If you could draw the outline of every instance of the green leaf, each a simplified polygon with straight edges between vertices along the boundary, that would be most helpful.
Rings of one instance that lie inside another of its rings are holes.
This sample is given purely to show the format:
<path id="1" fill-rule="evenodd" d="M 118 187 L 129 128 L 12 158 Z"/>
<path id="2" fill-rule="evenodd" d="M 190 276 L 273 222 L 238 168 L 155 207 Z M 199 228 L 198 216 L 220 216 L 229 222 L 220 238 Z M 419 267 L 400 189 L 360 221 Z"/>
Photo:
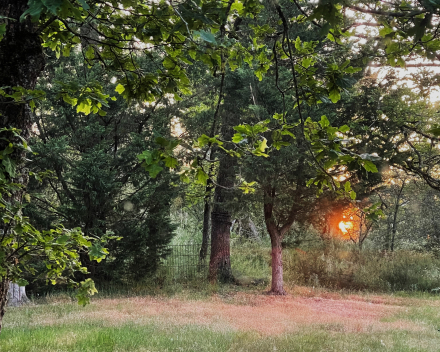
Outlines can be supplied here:
<path id="1" fill-rule="evenodd" d="M 77 107 L 77 113 L 82 112 L 86 115 L 89 115 L 91 111 L 92 106 L 91 101 L 90 99 L 85 99 L 80 102 Z"/>
<path id="2" fill-rule="evenodd" d="M 325 115 L 322 115 L 321 118 L 320 122 L 319 122 L 322 128 L 326 128 L 326 127 L 330 126 L 330 123 L 328 119 Z"/>
<path id="3" fill-rule="evenodd" d="M 6 23 L 2 24 L 0 24 L 0 41 L 2 40 L 4 35 L 6 32 Z"/>
<path id="4" fill-rule="evenodd" d="M 209 176 L 202 168 L 198 168 L 197 170 L 196 177 L 197 181 L 195 182 L 204 185 L 206 185 L 208 178 L 209 180 Z"/>
<path id="5" fill-rule="evenodd" d="M 261 143 L 259 148 L 258 149 L 259 151 L 264 152 L 267 147 L 267 139 L 265 138 L 263 138 L 263 141 Z"/>
<path id="6" fill-rule="evenodd" d="M 341 95 L 338 88 L 336 87 L 331 90 L 330 89 L 329 96 L 330 100 L 334 103 L 336 103 L 341 99 Z"/>
<path id="7" fill-rule="evenodd" d="M 159 166 L 159 165 L 155 163 L 150 165 L 149 165 L 145 168 L 147 172 L 148 171 L 151 178 L 156 178 L 156 177 L 163 169 L 163 167 Z"/>
<path id="8" fill-rule="evenodd" d="M 377 167 L 376 166 L 372 161 L 368 160 L 363 160 L 363 165 L 364 169 L 368 172 L 377 173 L 378 171 Z"/>
<path id="9" fill-rule="evenodd" d="M 121 94 L 125 91 L 125 87 L 121 84 L 118 84 L 115 89 L 116 92 L 120 94 Z"/>
<path id="10" fill-rule="evenodd" d="M 236 1 L 232 4 L 230 11 L 231 11 L 231 12 L 235 10 L 236 10 L 240 15 L 243 9 L 243 3 Z"/>
<path id="11" fill-rule="evenodd" d="M 301 65 L 306 68 L 308 68 L 312 63 L 313 62 L 313 58 L 311 57 L 307 57 L 303 59 Z"/>
<path id="12" fill-rule="evenodd" d="M 355 67 L 355 68 L 351 66 L 347 67 L 349 68 L 344 69 L 344 72 L 347 73 L 352 74 L 357 72 L 362 71 L 362 68 L 358 67 Z"/>
<path id="13" fill-rule="evenodd" d="M 43 4 L 41 0 L 29 0 L 28 3 L 28 8 L 20 17 L 20 22 L 24 21 L 27 16 L 29 15 L 33 18 L 39 18 L 40 14 L 45 10 L 45 6 Z"/>
<path id="14" fill-rule="evenodd" d="M 257 156 L 261 156 L 268 157 L 268 155 L 264 153 L 267 148 L 267 139 L 265 138 L 263 138 L 263 140 L 257 142 L 257 146 L 253 152 L 252 153 Z"/>
<path id="15" fill-rule="evenodd" d="M 63 7 L 64 0 L 41 0 L 48 10 L 54 15 L 56 15 L 59 10 Z"/>
<path id="16" fill-rule="evenodd" d="M 212 33 L 201 30 L 202 31 L 195 31 L 194 34 L 199 35 L 201 39 L 205 41 L 210 43 L 217 44 L 214 36 Z"/>
<path id="17" fill-rule="evenodd" d="M 160 145 L 161 146 L 165 147 L 168 146 L 169 142 L 166 138 L 161 137 L 157 137 L 155 140 L 155 143 Z"/>
<path id="18" fill-rule="evenodd" d="M 354 200 L 356 199 L 356 194 L 352 189 L 349 194 L 351 199 Z"/>
<path id="19" fill-rule="evenodd" d="M 275 113 L 272 118 L 278 120 L 283 120 L 283 116 L 284 118 L 283 114 Z"/>
<path id="20" fill-rule="evenodd" d="M 339 127 L 339 130 L 341 133 L 345 133 L 349 131 L 350 129 L 350 127 L 346 125 L 342 125 L 344 126 Z"/>
<path id="21" fill-rule="evenodd" d="M 108 250 L 104 249 L 102 245 L 98 243 L 94 243 L 91 247 L 89 251 L 89 255 L 92 260 L 96 260 L 98 262 L 105 258 L 108 253 Z"/>
<path id="22" fill-rule="evenodd" d="M 384 37 L 389 34 L 394 32 L 395 31 L 391 28 L 389 27 L 385 27 L 381 29 L 380 28 L 379 35 L 383 37 Z"/>
<path id="23" fill-rule="evenodd" d="M 6 172 L 13 178 L 15 177 L 15 162 L 8 156 L 4 156 L 3 161 L 2 159 L 2 164 L 4 167 Z"/>
<path id="24" fill-rule="evenodd" d="M 244 137 L 241 135 L 243 134 L 237 133 L 233 135 L 232 139 L 233 143 L 239 143 L 244 140 Z"/>
<path id="25" fill-rule="evenodd" d="M 62 244 L 62 245 L 66 244 L 69 239 L 69 236 L 65 235 L 63 235 L 59 237 L 56 241 L 58 244 Z"/>
<path id="26" fill-rule="evenodd" d="M 89 303 L 90 299 L 89 297 L 94 294 L 98 292 L 93 281 L 89 278 L 84 281 L 80 283 L 76 296 L 80 305 L 85 305 Z"/>
<path id="27" fill-rule="evenodd" d="M 347 181 L 344 185 L 345 190 L 346 192 L 350 192 L 351 190 L 351 185 L 349 181 Z"/>
<path id="28" fill-rule="evenodd" d="M 68 94 L 64 94 L 62 97 L 65 102 L 73 106 L 73 107 L 77 105 L 78 99 L 74 98 L 73 98 L 69 95 Z"/>
<path id="29" fill-rule="evenodd" d="M 180 180 L 185 183 L 189 183 L 190 181 L 190 180 L 186 172 L 182 173 L 180 176 Z"/>
<path id="30" fill-rule="evenodd" d="M 168 156 L 164 160 L 166 168 L 167 167 L 173 169 L 177 167 L 178 165 L 178 160 L 176 158 Z"/>
<path id="31" fill-rule="evenodd" d="M 20 278 L 18 279 L 14 282 L 20 286 L 25 286 L 29 285 L 29 282 L 26 280 L 22 278 Z"/>
<path id="32" fill-rule="evenodd" d="M 168 57 L 166 57 L 163 61 L 162 63 L 164 67 L 168 70 L 173 70 L 176 66 L 176 62 L 170 58 Z M 174 81 L 170 81 L 170 82 L 175 83 Z M 169 86 L 173 88 L 175 87 Z"/>
<path id="33" fill-rule="evenodd" d="M 137 156 L 137 158 L 141 161 L 143 161 L 147 164 L 145 165 L 149 165 L 151 164 L 153 160 L 152 153 L 149 151 L 144 151 L 143 153 Z"/>
<path id="34" fill-rule="evenodd" d="M 89 10 L 90 8 L 90 7 L 85 0 L 78 0 L 79 4 L 80 3 L 84 10 Z"/>

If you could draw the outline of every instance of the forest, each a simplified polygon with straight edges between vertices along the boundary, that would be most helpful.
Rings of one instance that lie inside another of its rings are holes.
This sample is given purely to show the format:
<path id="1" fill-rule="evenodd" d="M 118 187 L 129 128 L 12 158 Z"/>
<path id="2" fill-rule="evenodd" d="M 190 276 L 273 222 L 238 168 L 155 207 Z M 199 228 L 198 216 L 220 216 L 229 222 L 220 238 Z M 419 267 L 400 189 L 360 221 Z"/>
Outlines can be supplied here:
<path id="1" fill-rule="evenodd" d="M 14 351 L 272 351 L 354 351 L 367 344 L 374 351 L 437 351 L 440 317 L 437 313 L 440 285 L 440 1 L 304 0 L 0 0 L 0 350 Z M 201 327 L 198 316 L 185 322 L 188 335 L 179 344 L 174 336 L 186 335 L 182 327 L 163 318 L 185 309 L 195 311 L 190 296 L 206 309 L 221 312 L 233 330 Z M 94 325 L 95 317 L 114 305 L 145 322 L 130 329 L 131 319 L 119 326 Z M 65 320 L 69 314 L 84 314 L 71 319 L 78 337 L 90 329 L 74 320 L 84 320 L 93 333 L 86 339 L 59 340 L 71 333 Z M 273 309 L 273 330 L 260 329 L 258 315 Z M 348 315 L 323 319 L 306 309 L 336 313 L 339 302 Z M 351 321 L 356 312 L 370 310 L 364 305 L 374 303 L 378 315 Z M 266 307 L 259 312 L 245 311 L 235 318 L 227 306 Z M 163 298 L 176 312 L 161 307 L 157 316 L 149 311 Z M 426 345 L 413 347 L 418 329 L 422 329 Z M 283 318 L 285 308 L 303 312 L 293 318 Z M 308 327 L 300 333 L 291 333 L 290 323 Z M 33 318 L 51 321 L 47 326 L 34 327 Z M 158 340 L 137 340 L 146 330 Z M 313 324 L 294 320 L 301 316 L 312 316 Z M 394 304 L 400 315 L 388 309 Z"/>

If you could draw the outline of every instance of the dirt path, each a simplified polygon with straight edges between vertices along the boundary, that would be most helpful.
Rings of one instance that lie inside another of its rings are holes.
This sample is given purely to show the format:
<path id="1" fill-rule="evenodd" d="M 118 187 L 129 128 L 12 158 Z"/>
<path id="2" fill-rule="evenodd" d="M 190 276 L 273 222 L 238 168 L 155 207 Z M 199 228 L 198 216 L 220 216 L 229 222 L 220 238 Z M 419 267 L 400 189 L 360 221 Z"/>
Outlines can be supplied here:
<path id="1" fill-rule="evenodd" d="M 337 297 L 308 297 L 292 295 L 280 297 L 242 293 L 238 293 L 230 297 L 220 296 L 215 295 L 205 300 L 197 300 L 170 298 L 158 298 L 152 297 L 113 299 L 102 299 L 94 301 L 88 309 L 78 309 L 63 317 L 48 317 L 39 323 L 55 324 L 80 320 L 98 320 L 110 325 L 118 325 L 122 323 L 131 322 L 138 324 L 158 323 L 163 327 L 179 325 L 193 324 L 205 326 L 221 331 L 230 330 L 253 331 L 265 336 L 280 334 L 297 330 L 308 325 L 317 325 L 322 328 L 332 331 L 361 332 L 370 332 L 401 329 L 410 330 L 422 330 L 424 328 L 411 322 L 390 318 L 408 307 L 400 305 L 398 301 L 391 304 L 384 299 L 379 298 L 368 301 L 362 300 L 357 296 L 345 298 Z"/>

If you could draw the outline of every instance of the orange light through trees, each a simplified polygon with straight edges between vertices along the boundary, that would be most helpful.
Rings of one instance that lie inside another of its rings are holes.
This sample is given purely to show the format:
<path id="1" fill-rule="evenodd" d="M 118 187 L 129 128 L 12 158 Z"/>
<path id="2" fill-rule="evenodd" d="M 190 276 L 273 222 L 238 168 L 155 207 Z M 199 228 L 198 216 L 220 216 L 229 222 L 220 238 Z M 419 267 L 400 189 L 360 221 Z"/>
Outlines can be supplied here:
<path id="1" fill-rule="evenodd" d="M 345 234 L 349 231 L 348 230 L 353 228 L 353 223 L 351 222 L 346 222 L 342 221 L 339 223 L 339 227 L 343 234 Z"/>

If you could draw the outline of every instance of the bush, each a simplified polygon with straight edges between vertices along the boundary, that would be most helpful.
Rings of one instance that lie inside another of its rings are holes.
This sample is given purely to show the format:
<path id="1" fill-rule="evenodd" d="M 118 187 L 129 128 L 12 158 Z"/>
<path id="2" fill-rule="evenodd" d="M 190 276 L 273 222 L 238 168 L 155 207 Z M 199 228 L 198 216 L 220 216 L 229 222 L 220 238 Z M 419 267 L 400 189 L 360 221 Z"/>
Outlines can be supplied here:
<path id="1" fill-rule="evenodd" d="M 347 245 L 343 245 L 333 242 L 324 249 L 304 251 L 299 249 L 289 249 L 284 251 L 284 270 L 286 283 L 324 287 L 338 289 L 347 289 L 377 291 L 430 291 L 435 292 L 440 286 L 440 260 L 429 253 L 424 253 L 409 251 L 399 251 L 392 253 L 369 251 L 360 251 Z"/>

